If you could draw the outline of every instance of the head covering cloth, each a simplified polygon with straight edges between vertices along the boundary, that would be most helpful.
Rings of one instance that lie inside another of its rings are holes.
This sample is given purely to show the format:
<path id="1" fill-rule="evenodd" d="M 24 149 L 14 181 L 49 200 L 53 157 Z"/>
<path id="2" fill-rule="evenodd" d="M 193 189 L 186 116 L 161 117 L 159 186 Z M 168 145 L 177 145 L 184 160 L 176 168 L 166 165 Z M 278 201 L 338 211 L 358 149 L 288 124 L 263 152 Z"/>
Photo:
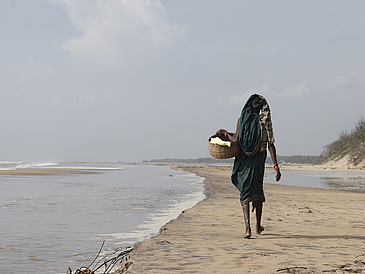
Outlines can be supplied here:
<path id="1" fill-rule="evenodd" d="M 270 109 L 266 100 L 263 96 L 257 94 L 253 94 L 247 101 L 241 113 L 239 132 L 239 143 L 242 150 L 246 155 L 251 156 L 255 154 L 259 151 L 260 142 L 261 138 L 261 123 L 268 124 L 266 123 L 271 123 Z M 257 96 L 260 100 L 262 105 L 261 109 L 261 115 L 256 114 L 251 122 L 252 108 L 252 102 Z"/>

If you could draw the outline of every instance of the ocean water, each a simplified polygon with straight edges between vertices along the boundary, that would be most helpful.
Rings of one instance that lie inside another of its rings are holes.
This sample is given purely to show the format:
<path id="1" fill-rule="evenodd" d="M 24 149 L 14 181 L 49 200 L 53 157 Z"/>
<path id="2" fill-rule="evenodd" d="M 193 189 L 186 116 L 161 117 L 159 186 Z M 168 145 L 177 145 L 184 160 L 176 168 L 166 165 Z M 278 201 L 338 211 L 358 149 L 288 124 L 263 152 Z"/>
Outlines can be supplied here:
<path id="1" fill-rule="evenodd" d="M 160 227 L 180 214 L 182 210 L 193 207 L 197 203 L 205 198 L 202 178 L 186 172 L 175 171 L 163 166 L 110 164 L 104 163 L 39 163 L 17 162 L 0 162 L 0 170 L 8 170 L 19 168 L 27 168 L 89 170 L 91 174 L 65 174 L 32 176 L 0 175 L 0 273 L 14 274 L 19 273 L 66 273 L 69 267 L 74 271 L 78 268 L 88 265 L 95 257 L 105 239 L 104 252 L 111 251 L 117 248 L 131 246 L 136 242 L 156 235 Z"/>
<path id="2" fill-rule="evenodd" d="M 365 193 L 365 172 L 357 171 L 337 171 L 329 170 L 319 171 L 297 170 L 287 170 L 281 169 L 282 177 L 279 184 L 293 186 L 320 188 L 339 190 L 346 191 L 360 192 Z M 274 175 L 269 175 L 265 180 L 266 183 L 276 183 L 274 180 Z"/>

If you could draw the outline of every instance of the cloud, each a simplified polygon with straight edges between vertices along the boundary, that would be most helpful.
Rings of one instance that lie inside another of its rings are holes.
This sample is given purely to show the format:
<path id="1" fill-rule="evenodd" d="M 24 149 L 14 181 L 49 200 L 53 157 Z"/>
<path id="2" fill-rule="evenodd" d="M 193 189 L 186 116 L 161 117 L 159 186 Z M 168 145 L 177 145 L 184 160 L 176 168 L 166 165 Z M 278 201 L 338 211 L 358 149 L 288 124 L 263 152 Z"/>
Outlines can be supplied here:
<path id="1" fill-rule="evenodd" d="M 308 82 L 303 82 L 296 85 L 291 85 L 286 88 L 278 93 L 281 98 L 288 100 L 295 100 L 301 98 L 307 94 L 309 90 L 306 87 L 306 86 Z"/>
<path id="2" fill-rule="evenodd" d="M 101 99 L 102 99 L 100 95 L 94 94 L 85 94 L 83 95 L 79 95 L 78 98 L 78 102 L 81 107 L 91 107 L 98 103 Z"/>
<path id="3" fill-rule="evenodd" d="M 176 39 L 186 31 L 186 27 L 169 23 L 166 11 L 159 0 L 83 0 L 79 1 L 69 0 L 54 0 L 54 2 L 61 3 L 69 15 L 71 21 L 77 29 L 81 31 L 82 35 L 80 37 L 72 38 L 62 43 L 62 47 L 68 51 L 79 60 L 86 61 L 97 62 L 101 64 L 115 66 L 127 60 L 129 55 L 137 51 L 140 55 L 147 49 L 156 49 L 167 46 L 176 41 Z"/>
<path id="4" fill-rule="evenodd" d="M 19 74 L 19 81 L 27 83 L 36 81 L 40 81 L 53 75 L 53 71 L 51 66 L 47 64 L 43 64 L 34 62 L 34 59 L 31 63 L 29 68 L 22 70 Z"/>
<path id="5" fill-rule="evenodd" d="M 350 83 L 351 79 L 342 75 L 340 75 L 335 78 L 325 87 L 325 91 L 331 91 L 336 90 L 344 86 L 345 86 Z"/>
<path id="6" fill-rule="evenodd" d="M 35 60 L 33 56 L 29 56 L 24 62 L 16 73 L 17 73 L 13 80 L 12 84 L 6 89 L 13 90 L 13 94 L 23 97 L 36 96 L 40 96 L 44 87 L 47 83 L 52 82 L 53 77 L 54 73 L 52 66 L 48 64 L 40 62 Z"/>
<path id="7" fill-rule="evenodd" d="M 219 104 L 230 106 L 237 106 L 242 105 L 246 102 L 250 95 L 255 94 L 260 94 L 265 97 L 270 93 L 276 92 L 279 97 L 285 100 L 294 100 L 299 99 L 305 96 L 309 91 L 306 86 L 308 82 L 303 82 L 296 85 L 291 85 L 281 91 L 276 90 L 270 82 L 261 86 L 253 88 L 243 93 L 238 95 L 230 96 L 223 95 L 218 98 Z"/>
<path id="8" fill-rule="evenodd" d="M 265 94 L 269 92 L 271 86 L 272 85 L 268 83 L 260 87 L 256 87 L 249 90 L 248 91 L 238 95 L 229 96 L 223 95 L 218 97 L 218 102 L 220 105 L 233 106 L 242 106 L 252 94 L 259 94 L 265 96 Z"/>

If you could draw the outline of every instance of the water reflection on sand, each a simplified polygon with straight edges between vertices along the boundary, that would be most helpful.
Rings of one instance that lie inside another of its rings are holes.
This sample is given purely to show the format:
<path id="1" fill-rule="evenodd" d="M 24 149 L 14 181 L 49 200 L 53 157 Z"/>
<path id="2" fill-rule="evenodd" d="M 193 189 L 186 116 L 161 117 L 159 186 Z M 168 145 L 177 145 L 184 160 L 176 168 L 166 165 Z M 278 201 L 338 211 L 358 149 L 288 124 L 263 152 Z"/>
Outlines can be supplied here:
<path id="1" fill-rule="evenodd" d="M 325 177 L 321 178 L 322 183 L 326 186 L 326 188 L 332 189 L 343 190 L 358 192 L 365 192 L 365 178 L 360 176 L 356 176 L 358 177 L 347 177 L 343 178 L 339 177 Z"/>
<path id="2" fill-rule="evenodd" d="M 279 183 L 283 185 L 297 186 L 310 187 L 331 189 L 348 191 L 361 192 L 365 193 L 365 172 L 360 172 L 328 171 L 320 171 L 298 170 L 286 170 L 284 169 L 281 171 L 283 176 Z M 266 183 L 276 183 L 274 180 L 274 175 L 268 174 L 265 180 Z"/>

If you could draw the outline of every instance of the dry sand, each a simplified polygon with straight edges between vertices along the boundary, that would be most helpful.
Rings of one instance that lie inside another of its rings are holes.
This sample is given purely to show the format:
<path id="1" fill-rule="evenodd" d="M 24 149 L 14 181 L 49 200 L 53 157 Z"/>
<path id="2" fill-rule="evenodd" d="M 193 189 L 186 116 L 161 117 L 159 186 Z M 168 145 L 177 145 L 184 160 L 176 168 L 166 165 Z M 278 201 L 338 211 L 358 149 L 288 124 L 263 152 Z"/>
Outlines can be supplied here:
<path id="1" fill-rule="evenodd" d="M 182 166 L 174 167 L 205 177 L 208 198 L 198 204 L 194 207 L 185 211 L 176 219 L 162 227 L 158 236 L 136 244 L 131 257 L 132 264 L 128 271 L 129 274 L 153 273 L 292 273 L 365 273 L 365 194 L 321 189 L 284 186 L 276 184 L 265 184 L 266 201 L 264 206 L 262 223 L 266 230 L 260 235 L 255 235 L 250 239 L 243 239 L 244 227 L 242 211 L 239 200 L 239 194 L 230 181 L 231 168 L 221 168 L 205 166 Z M 251 224 L 254 229 L 255 221 L 253 214 L 251 214 Z"/>

